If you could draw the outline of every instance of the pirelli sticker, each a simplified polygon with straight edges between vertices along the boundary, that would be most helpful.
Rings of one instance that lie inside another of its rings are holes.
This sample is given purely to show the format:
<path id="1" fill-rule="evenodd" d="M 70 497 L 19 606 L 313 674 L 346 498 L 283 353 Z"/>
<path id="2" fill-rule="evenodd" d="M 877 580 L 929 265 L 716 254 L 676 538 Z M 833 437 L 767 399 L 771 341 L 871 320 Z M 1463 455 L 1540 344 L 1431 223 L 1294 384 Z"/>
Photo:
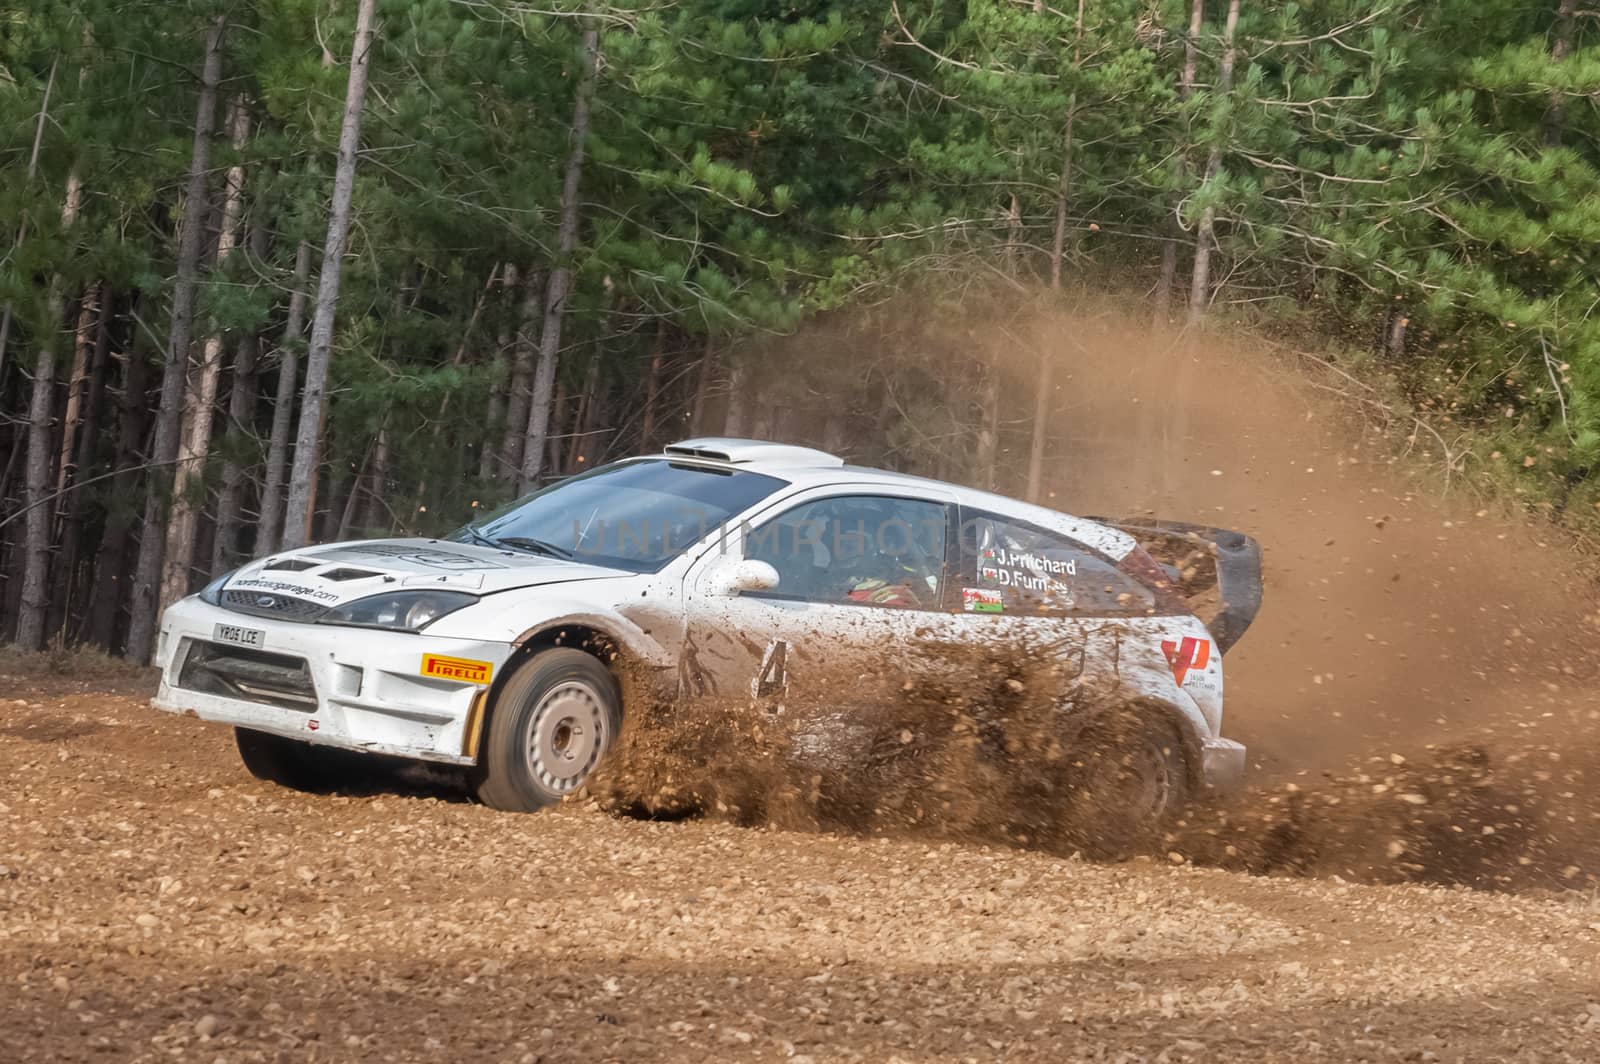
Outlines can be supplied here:
<path id="1" fill-rule="evenodd" d="M 473 684 L 488 684 L 492 677 L 493 665 L 488 662 L 429 654 L 422 657 L 421 675 Z"/>

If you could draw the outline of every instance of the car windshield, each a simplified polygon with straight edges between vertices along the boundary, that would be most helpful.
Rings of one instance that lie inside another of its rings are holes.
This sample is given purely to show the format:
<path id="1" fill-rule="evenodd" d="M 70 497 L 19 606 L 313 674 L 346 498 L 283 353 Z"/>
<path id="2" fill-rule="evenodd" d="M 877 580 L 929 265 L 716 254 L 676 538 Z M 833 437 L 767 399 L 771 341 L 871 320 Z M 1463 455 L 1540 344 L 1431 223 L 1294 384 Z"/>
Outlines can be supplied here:
<path id="1" fill-rule="evenodd" d="M 524 497 L 451 534 L 450 541 L 473 542 L 638 572 L 655 571 L 712 531 L 785 485 L 781 479 L 748 471 L 713 468 L 664 460 L 628 461 L 603 467 L 556 483 Z"/>

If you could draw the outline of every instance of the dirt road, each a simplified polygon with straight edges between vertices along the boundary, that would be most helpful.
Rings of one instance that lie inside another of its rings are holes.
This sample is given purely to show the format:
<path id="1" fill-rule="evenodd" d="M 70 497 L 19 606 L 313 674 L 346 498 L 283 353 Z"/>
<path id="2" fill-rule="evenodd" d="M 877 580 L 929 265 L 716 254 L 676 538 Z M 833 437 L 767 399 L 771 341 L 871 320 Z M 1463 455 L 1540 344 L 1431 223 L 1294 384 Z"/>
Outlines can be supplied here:
<path id="1" fill-rule="evenodd" d="M 1575 895 L 1546 898 L 1268 878 L 1144 862 L 1107 866 L 1006 850 L 770 832 L 705 823 L 636 823 L 579 807 L 537 817 L 500 814 L 426 789 L 321 798 L 272 788 L 243 773 L 226 730 L 150 712 L 138 683 L 0 675 L 0 1056 L 10 1060 L 445 1060 L 523 1061 L 774 1060 L 1593 1060 L 1600 1056 L 1600 903 Z"/>

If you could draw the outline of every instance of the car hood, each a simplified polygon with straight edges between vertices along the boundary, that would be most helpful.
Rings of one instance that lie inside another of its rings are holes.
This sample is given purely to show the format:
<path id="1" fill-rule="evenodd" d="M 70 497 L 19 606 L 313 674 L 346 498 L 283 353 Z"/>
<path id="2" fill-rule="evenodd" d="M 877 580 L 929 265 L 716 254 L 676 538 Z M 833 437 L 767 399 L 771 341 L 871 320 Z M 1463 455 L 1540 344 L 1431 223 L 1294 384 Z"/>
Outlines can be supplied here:
<path id="1" fill-rule="evenodd" d="M 331 606 L 391 590 L 441 588 L 483 594 L 541 585 L 631 575 L 625 571 L 567 560 L 469 544 L 427 539 L 386 539 L 320 545 L 282 552 L 248 564 L 231 576 L 221 590 L 228 592 L 253 592 L 265 596 L 283 595 Z"/>

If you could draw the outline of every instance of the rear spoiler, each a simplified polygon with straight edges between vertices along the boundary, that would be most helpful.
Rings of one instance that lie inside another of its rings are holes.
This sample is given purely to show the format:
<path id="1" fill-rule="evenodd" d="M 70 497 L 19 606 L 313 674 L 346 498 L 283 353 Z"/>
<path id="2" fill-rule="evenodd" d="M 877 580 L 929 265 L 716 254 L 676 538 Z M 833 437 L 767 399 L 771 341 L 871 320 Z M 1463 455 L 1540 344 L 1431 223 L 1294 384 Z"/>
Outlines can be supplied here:
<path id="1" fill-rule="evenodd" d="M 1206 624 L 1221 652 L 1226 653 L 1240 639 L 1259 611 L 1262 598 L 1261 549 L 1259 543 L 1249 535 L 1235 531 L 1182 522 L 1151 519 L 1118 519 L 1092 518 L 1137 537 L 1155 535 L 1185 540 L 1208 549 L 1216 560 L 1217 588 L 1221 601 L 1220 609 Z"/>

